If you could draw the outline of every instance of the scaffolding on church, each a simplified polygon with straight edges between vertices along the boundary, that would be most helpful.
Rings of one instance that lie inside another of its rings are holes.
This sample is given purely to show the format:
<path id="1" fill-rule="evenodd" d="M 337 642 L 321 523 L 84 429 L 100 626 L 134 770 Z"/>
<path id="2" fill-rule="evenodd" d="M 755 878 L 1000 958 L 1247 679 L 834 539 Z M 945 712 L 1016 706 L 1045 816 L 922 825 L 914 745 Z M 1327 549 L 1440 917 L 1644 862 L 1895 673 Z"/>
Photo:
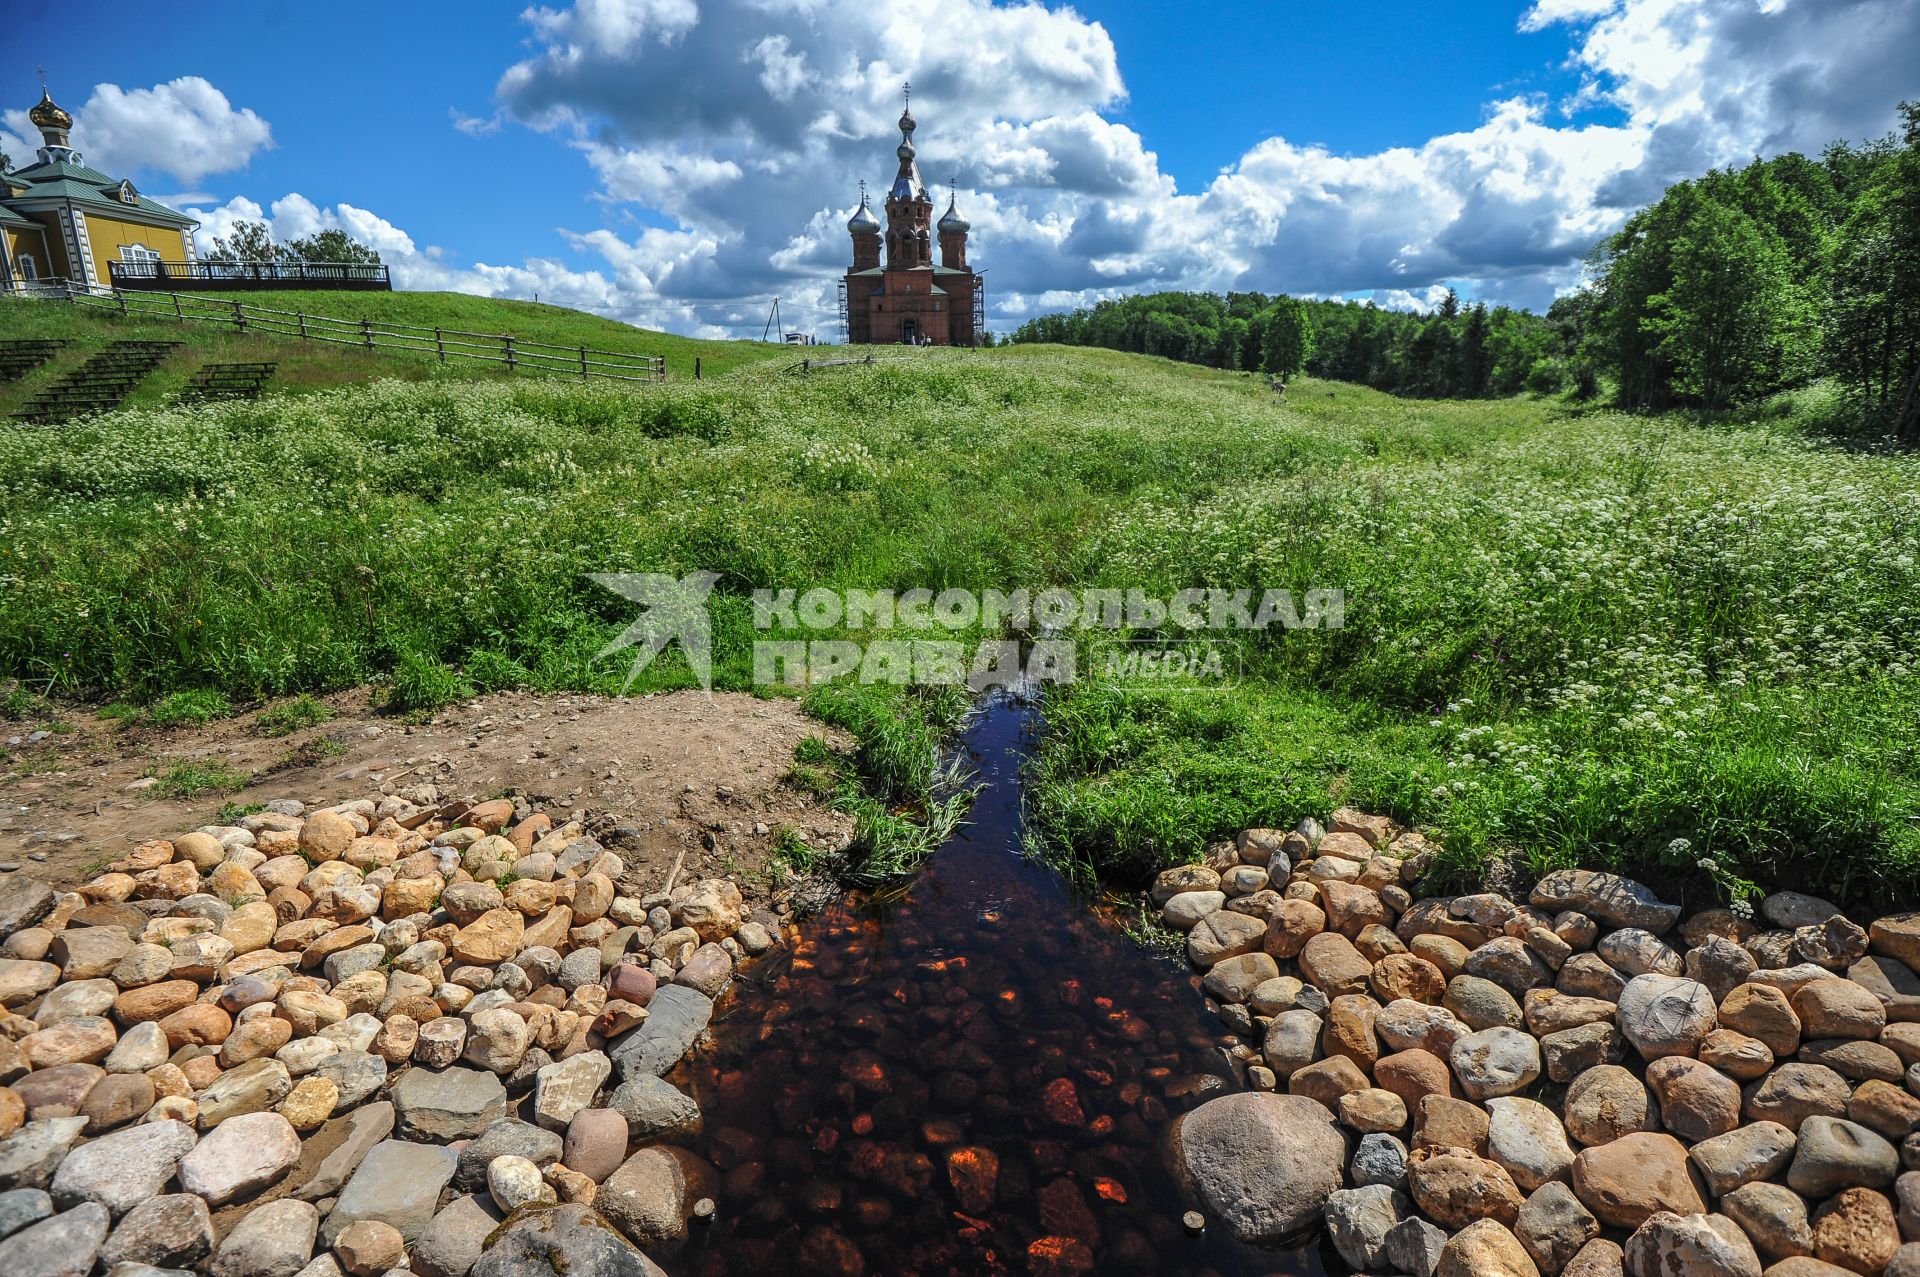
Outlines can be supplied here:
<path id="1" fill-rule="evenodd" d="M 982 275 L 976 274 L 974 278 L 974 286 L 972 294 L 972 344 L 977 347 L 983 345 L 986 337 L 984 296 L 984 280 Z"/>
<path id="2" fill-rule="evenodd" d="M 838 308 L 840 339 L 841 344 L 850 344 L 850 330 L 847 280 L 843 276 L 838 282 Z"/>

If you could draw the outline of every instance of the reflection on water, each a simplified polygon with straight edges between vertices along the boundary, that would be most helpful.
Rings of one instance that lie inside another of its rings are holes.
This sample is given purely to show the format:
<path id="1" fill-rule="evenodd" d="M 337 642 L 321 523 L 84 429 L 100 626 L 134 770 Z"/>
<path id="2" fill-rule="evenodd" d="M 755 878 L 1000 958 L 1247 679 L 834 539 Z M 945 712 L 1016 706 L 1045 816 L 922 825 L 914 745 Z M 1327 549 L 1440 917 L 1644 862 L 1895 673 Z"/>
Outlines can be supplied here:
<path id="1" fill-rule="evenodd" d="M 1169 1116 L 1240 1085 L 1220 1048 L 1228 1040 L 1185 970 L 1148 956 L 1050 870 L 1021 858 L 1019 770 L 1033 711 L 1005 701 L 983 711 L 964 739 L 985 787 L 964 830 L 943 847 L 906 891 L 884 901 L 852 895 L 804 925 L 793 950 L 758 963 L 716 1023 L 714 1048 L 700 1052 L 673 1078 L 695 1094 L 707 1116 L 697 1150 L 723 1172 L 717 1215 L 668 1266 L 701 1277 L 785 1274 L 1210 1274 L 1231 1277 L 1339 1271 L 1331 1251 L 1252 1252 L 1215 1230 L 1190 1238 L 1179 1224 L 1183 1207 L 1163 1166 L 1158 1142 Z"/>

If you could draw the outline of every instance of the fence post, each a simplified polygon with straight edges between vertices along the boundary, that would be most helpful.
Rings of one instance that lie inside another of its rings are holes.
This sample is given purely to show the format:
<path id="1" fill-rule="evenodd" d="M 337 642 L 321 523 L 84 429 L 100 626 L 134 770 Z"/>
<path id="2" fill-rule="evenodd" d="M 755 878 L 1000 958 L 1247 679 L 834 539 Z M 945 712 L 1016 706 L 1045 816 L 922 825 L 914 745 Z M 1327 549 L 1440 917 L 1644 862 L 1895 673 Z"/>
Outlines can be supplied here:
<path id="1" fill-rule="evenodd" d="M 583 381 L 588 379 L 589 375 L 586 349 L 583 345 L 580 349 L 580 362 L 581 374 Z"/>
<path id="2" fill-rule="evenodd" d="M 503 339 L 506 365 L 510 376 L 516 369 L 515 351 L 513 345 L 514 338 L 510 335 L 505 335 Z"/>
<path id="3" fill-rule="evenodd" d="M 116 294 L 123 319 L 127 316 L 128 310 L 126 296 L 124 290 L 116 290 Z"/>
<path id="4" fill-rule="evenodd" d="M 238 331 L 244 332 L 246 324 L 242 302 L 235 300 L 231 304 L 232 308 L 233 320 Z"/>
<path id="5" fill-rule="evenodd" d="M 177 319 L 183 321 L 184 319 L 180 294 L 174 293 L 171 295 L 175 309 Z"/>
<path id="6" fill-rule="evenodd" d="M 370 319 L 363 318 L 361 322 L 365 348 L 371 352 L 375 347 Z"/>
<path id="7" fill-rule="evenodd" d="M 434 330 L 437 354 L 439 362 L 443 364 L 446 362 L 446 354 L 443 337 L 443 330 L 437 326 Z"/>
<path id="8" fill-rule="evenodd" d="M 305 312 L 299 312 L 297 315 L 298 326 L 300 338 L 304 340 L 308 339 L 306 320 Z"/>

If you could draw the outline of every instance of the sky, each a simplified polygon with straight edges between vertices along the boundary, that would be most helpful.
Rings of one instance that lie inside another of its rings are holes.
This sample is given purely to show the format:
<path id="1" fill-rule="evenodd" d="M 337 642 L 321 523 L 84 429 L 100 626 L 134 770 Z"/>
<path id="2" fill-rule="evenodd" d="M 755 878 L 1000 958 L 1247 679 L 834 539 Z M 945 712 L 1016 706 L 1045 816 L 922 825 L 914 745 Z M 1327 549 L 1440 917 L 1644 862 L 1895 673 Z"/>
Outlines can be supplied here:
<path id="1" fill-rule="evenodd" d="M 382 251 L 400 285 L 556 301 L 650 327 L 714 336 L 759 336 L 775 296 L 787 326 L 836 340 L 835 281 L 852 256 L 845 226 L 861 179 L 883 188 L 894 174 L 902 82 L 912 80 L 921 170 L 973 223 L 968 259 L 985 274 L 990 327 L 1005 333 L 1030 316 L 1128 293 L 1180 287 L 1353 297 L 1418 309 L 1446 293 L 1540 310 L 1578 283 L 1587 250 L 1673 181 L 1722 165 L 1889 132 L 1900 99 L 1920 96 L 1920 0 L 1302 0 L 1009 4 L 978 0 L 593 0 L 524 7 L 484 2 L 298 6 L 201 0 L 188 22 L 147 23 L 132 4 L 15 0 L 0 63 L 0 150 L 25 164 L 39 142 L 27 119 L 42 68 L 87 162 L 200 219 L 203 245 L 239 220 L 266 220 L 281 239 L 337 225 Z"/>

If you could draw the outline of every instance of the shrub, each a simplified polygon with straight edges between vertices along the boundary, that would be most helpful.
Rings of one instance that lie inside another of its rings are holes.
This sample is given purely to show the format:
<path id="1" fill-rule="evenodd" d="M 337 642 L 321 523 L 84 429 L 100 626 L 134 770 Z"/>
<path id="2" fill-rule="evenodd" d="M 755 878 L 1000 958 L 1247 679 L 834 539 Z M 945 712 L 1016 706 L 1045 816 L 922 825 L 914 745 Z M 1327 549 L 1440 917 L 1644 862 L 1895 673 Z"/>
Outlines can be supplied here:
<path id="1" fill-rule="evenodd" d="M 147 711 L 147 718 L 156 726 L 200 725 L 231 716 L 233 706 L 224 694 L 216 690 L 201 688 L 170 693 L 153 703 Z"/>

